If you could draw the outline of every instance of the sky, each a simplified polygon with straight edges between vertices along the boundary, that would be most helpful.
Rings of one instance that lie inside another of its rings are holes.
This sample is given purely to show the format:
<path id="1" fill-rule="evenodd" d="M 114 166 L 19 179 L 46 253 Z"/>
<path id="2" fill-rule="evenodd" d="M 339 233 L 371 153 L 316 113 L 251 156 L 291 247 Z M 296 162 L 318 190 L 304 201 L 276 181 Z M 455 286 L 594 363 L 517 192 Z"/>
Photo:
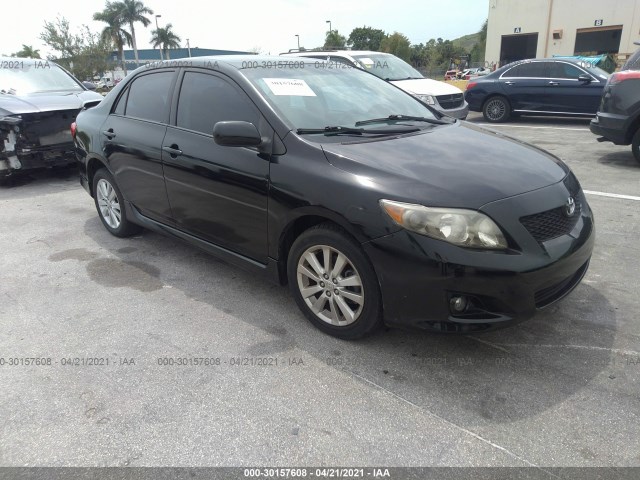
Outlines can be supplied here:
<path id="1" fill-rule="evenodd" d="M 325 21 L 330 20 L 332 29 L 347 37 L 353 28 L 365 26 L 381 29 L 389 33 L 397 31 L 407 36 L 413 44 L 424 43 L 431 38 L 453 39 L 466 34 L 477 32 L 488 15 L 488 0 L 359 0 L 261 0 L 209 1 L 143 0 L 145 5 L 161 16 L 158 20 L 161 27 L 171 22 L 174 31 L 181 39 L 183 48 L 188 38 L 191 47 L 236 50 L 258 49 L 262 53 L 277 54 L 297 47 L 296 34 L 300 35 L 300 45 L 306 48 L 321 46 L 329 26 Z M 3 25 L 0 31 L 0 54 L 9 55 L 20 50 L 23 43 L 38 48 L 43 59 L 50 51 L 39 38 L 45 21 L 54 21 L 57 16 L 64 16 L 70 23 L 73 32 L 85 24 L 95 31 L 100 31 L 104 24 L 92 21 L 93 13 L 104 9 L 105 0 L 53 1 L 14 0 L 3 8 Z M 135 26 L 139 49 L 150 48 L 151 31 L 155 28 L 155 15 L 151 15 L 152 24 L 146 30 L 140 23 Z"/>

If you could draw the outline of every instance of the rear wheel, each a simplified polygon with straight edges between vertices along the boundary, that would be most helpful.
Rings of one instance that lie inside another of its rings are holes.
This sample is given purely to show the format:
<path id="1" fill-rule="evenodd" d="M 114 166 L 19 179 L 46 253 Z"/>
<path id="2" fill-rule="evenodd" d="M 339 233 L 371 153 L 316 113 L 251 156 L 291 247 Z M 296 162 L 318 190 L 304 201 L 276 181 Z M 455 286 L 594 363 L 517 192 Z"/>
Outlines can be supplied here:
<path id="1" fill-rule="evenodd" d="M 507 99 L 501 96 L 496 96 L 488 99 L 483 106 L 483 116 L 488 122 L 495 123 L 505 122 L 511 117 L 511 107 Z"/>
<path id="2" fill-rule="evenodd" d="M 93 188 L 95 204 L 100 218 L 103 224 L 108 231 L 115 236 L 122 237 L 127 237 L 139 232 L 142 228 L 130 222 L 127 218 L 125 208 L 124 199 L 113 177 L 108 170 L 102 168 L 95 173 L 93 180 Z"/>
<path id="3" fill-rule="evenodd" d="M 638 130 L 635 134 L 632 140 L 632 151 L 635 158 L 639 163 L 640 161 L 640 129 L 638 129 Z"/>
<path id="4" fill-rule="evenodd" d="M 308 230 L 298 237 L 292 246 L 289 254 L 287 270 L 290 289 L 298 306 L 309 320 L 319 329 L 335 337 L 351 340 L 363 337 L 373 332 L 382 322 L 381 296 L 375 271 L 358 244 L 354 241 L 340 228 L 332 224 L 322 224 Z"/>

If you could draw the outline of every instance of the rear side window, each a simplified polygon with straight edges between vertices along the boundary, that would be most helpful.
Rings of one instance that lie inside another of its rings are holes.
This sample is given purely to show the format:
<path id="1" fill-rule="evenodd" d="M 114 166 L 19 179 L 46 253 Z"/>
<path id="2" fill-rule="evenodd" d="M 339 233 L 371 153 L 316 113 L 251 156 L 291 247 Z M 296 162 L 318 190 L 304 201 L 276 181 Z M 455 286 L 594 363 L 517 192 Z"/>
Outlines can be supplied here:
<path id="1" fill-rule="evenodd" d="M 222 121 L 246 121 L 258 125 L 259 115 L 256 109 L 244 93 L 240 91 L 223 79 L 206 73 L 186 72 L 181 87 L 177 113 L 177 126 L 212 136 L 215 123 Z"/>
<path id="2" fill-rule="evenodd" d="M 627 61 L 623 66 L 621 70 L 640 70 L 640 49 L 638 49 Z"/>
<path id="3" fill-rule="evenodd" d="M 531 62 L 529 63 L 523 63 L 518 65 L 507 72 L 502 76 L 512 78 L 545 78 L 548 76 L 545 62 Z"/>
<path id="4" fill-rule="evenodd" d="M 583 71 L 575 66 L 567 63 L 561 62 L 554 62 L 550 64 L 551 71 L 550 78 L 567 79 L 577 79 L 580 75 L 584 75 Z"/>
<path id="5" fill-rule="evenodd" d="M 173 78 L 175 72 L 160 72 L 141 76 L 133 81 L 129 89 L 125 112 L 125 116 L 161 123 L 167 123 L 168 118 L 170 91 Z"/>

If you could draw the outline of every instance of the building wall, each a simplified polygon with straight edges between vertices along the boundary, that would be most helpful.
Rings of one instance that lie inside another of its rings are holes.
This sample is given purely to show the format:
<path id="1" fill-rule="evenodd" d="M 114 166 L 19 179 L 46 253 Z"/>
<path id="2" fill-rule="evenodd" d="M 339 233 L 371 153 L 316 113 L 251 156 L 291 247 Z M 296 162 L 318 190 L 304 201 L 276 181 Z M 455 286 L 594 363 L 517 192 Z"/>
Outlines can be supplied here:
<path id="1" fill-rule="evenodd" d="M 640 39 L 640 0 L 489 0 L 488 28 L 485 60 L 489 62 L 499 63 L 502 36 L 514 34 L 516 27 L 520 29 L 519 34 L 538 33 L 537 58 L 550 57 L 554 55 L 573 55 L 577 29 L 594 28 L 596 20 L 602 20 L 602 26 L 623 25 L 618 60 L 623 61 L 639 47 L 632 43 Z M 562 30 L 562 38 L 556 41 L 552 38 L 553 30 Z"/>

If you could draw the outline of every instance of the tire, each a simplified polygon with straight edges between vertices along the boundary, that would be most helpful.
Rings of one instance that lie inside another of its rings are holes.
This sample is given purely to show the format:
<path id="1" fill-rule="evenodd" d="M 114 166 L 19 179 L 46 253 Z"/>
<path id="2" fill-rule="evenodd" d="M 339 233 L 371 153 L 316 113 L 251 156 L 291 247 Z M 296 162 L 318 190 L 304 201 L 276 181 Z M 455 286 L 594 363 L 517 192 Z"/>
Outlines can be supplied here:
<path id="1" fill-rule="evenodd" d="M 100 219 L 107 230 L 113 235 L 119 237 L 128 237 L 141 231 L 141 227 L 132 223 L 127 219 L 124 199 L 113 177 L 109 171 L 103 168 L 95 173 L 93 180 L 93 188 L 95 205 Z"/>
<path id="2" fill-rule="evenodd" d="M 632 152 L 636 160 L 636 161 L 640 162 L 640 129 L 638 129 L 634 135 L 632 141 Z"/>
<path id="3" fill-rule="evenodd" d="M 483 108 L 483 115 L 486 121 L 493 123 L 499 123 L 508 121 L 511 116 L 511 107 L 508 100 L 502 96 L 494 96 L 485 101 Z"/>
<path id="4" fill-rule="evenodd" d="M 287 270 L 289 287 L 298 306 L 311 323 L 323 332 L 341 339 L 352 340 L 364 337 L 374 332 L 382 323 L 382 305 L 380 291 L 375 271 L 359 245 L 341 228 L 333 224 L 324 223 L 311 228 L 300 235 L 293 244 L 289 252 Z M 330 269 L 326 269 L 326 259 L 328 254 Z M 330 275 L 336 264 L 340 270 Z"/>

